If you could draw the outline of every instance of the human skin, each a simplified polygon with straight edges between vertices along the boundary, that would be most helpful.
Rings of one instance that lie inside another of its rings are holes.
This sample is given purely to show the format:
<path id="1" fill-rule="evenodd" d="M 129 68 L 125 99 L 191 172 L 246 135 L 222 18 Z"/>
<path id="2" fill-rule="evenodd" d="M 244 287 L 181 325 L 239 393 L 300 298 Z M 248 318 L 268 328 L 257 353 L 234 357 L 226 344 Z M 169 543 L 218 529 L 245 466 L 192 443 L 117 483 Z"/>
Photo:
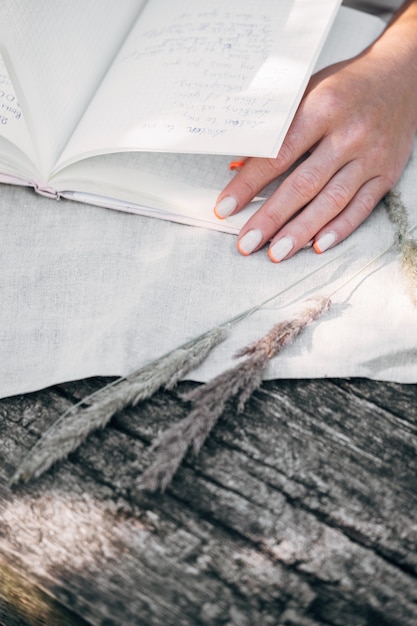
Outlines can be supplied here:
<path id="1" fill-rule="evenodd" d="M 336 245 L 350 235 L 369 215 L 381 199 L 398 181 L 409 159 L 417 126 L 417 0 L 404 3 L 381 36 L 357 57 L 325 68 L 312 77 L 282 146 L 276 158 L 249 158 L 218 197 L 215 212 L 219 219 L 237 213 L 270 182 L 286 172 L 304 157 L 277 190 L 247 222 L 238 234 L 238 249 L 244 255 L 251 254 L 269 243 L 268 255 L 273 262 L 279 262 L 290 257 L 312 241 L 317 254 Z"/>

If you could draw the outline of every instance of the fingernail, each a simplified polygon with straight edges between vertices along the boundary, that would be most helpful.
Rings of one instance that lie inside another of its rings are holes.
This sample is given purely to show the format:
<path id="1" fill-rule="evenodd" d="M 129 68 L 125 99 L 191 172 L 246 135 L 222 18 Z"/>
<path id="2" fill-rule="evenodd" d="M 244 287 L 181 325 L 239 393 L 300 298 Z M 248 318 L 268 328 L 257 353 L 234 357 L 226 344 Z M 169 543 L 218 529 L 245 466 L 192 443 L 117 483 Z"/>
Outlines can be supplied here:
<path id="1" fill-rule="evenodd" d="M 237 160 L 230 162 L 229 167 L 229 169 L 233 171 L 233 170 L 240 169 L 244 164 L 246 160 L 246 159 L 242 160 Z"/>
<path id="2" fill-rule="evenodd" d="M 216 206 L 214 210 L 215 215 L 219 218 L 223 219 L 231 215 L 236 208 L 238 203 L 236 199 L 232 196 L 227 196 L 221 200 Z"/>
<path id="3" fill-rule="evenodd" d="M 285 236 L 279 240 L 270 247 L 268 251 L 268 255 L 273 262 L 277 263 L 284 259 L 293 248 L 294 246 L 294 241 L 291 237 Z"/>
<path id="4" fill-rule="evenodd" d="M 313 246 L 316 253 L 320 254 L 329 248 L 336 240 L 336 233 L 332 232 L 328 232 L 323 235 L 315 242 Z"/>
<path id="5" fill-rule="evenodd" d="M 263 238 L 263 234 L 261 230 L 257 229 L 252 229 L 245 234 L 238 242 L 238 249 L 241 254 L 246 256 L 253 252 L 256 247 L 260 244 Z"/>

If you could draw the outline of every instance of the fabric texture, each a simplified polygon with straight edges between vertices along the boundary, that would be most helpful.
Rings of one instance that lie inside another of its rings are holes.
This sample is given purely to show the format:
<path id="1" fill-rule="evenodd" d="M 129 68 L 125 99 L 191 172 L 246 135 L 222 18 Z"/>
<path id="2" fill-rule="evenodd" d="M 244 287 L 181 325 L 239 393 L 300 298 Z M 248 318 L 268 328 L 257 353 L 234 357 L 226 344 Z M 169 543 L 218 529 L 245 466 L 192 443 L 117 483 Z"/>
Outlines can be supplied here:
<path id="1" fill-rule="evenodd" d="M 417 382 L 417 309 L 410 299 L 395 248 L 376 258 L 392 244 L 394 231 L 382 203 L 362 226 L 347 241 L 319 256 L 311 249 L 302 250 L 292 259 L 274 266 L 263 251 L 244 259 L 237 253 L 235 236 L 65 201 L 58 202 L 37 196 L 32 190 L 0 184 L 0 291 L 0 344 L 2 368 L 0 397 L 32 391 L 61 382 L 97 375 L 126 375 L 210 328 L 287 289 L 275 301 L 237 324 L 228 337 L 189 378 L 203 382 L 233 364 L 235 351 L 268 331 L 275 323 L 296 315 L 309 296 L 334 293 L 330 312 L 304 332 L 302 336 L 270 362 L 267 378 L 362 377 L 410 383 Z M 417 188 L 416 175 L 417 147 L 398 186 L 408 210 L 410 225 L 417 224 Z M 345 2 L 350 6 L 379 10 L 394 9 L 402 2 Z"/>
<path id="2" fill-rule="evenodd" d="M 382 203 L 347 241 L 319 256 L 310 248 L 279 264 L 270 263 L 265 250 L 245 258 L 237 253 L 235 236 L 75 203 L 45 199 L 30 190 L 4 185 L 0 187 L 1 274 L 0 339 L 2 368 L 0 397 L 27 392 L 57 383 L 97 375 L 126 375 L 185 341 L 276 294 L 316 269 L 315 274 L 277 298 L 274 302 L 236 325 L 227 339 L 190 378 L 202 382 L 233 364 L 235 351 L 268 331 L 274 323 L 295 315 L 309 296 L 332 293 L 349 280 L 344 288 L 334 293 L 331 311 L 314 324 L 270 363 L 267 378 L 339 377 L 358 376 L 403 382 L 417 382 L 417 311 L 410 299 L 395 250 L 391 250 L 351 281 L 353 275 L 392 244 L 394 231 Z M 398 187 L 408 209 L 411 226 L 417 223 L 416 149 Z"/>

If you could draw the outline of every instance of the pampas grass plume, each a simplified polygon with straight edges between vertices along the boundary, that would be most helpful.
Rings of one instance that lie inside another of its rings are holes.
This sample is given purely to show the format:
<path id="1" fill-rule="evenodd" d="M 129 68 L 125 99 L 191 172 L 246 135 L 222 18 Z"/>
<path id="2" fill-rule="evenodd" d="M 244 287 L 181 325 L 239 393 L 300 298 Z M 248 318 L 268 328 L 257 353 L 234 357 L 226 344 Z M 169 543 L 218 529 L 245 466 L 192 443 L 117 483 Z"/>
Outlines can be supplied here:
<path id="1" fill-rule="evenodd" d="M 207 437 L 223 413 L 228 402 L 234 400 L 237 404 L 237 411 L 241 412 L 254 391 L 260 387 L 267 362 L 279 353 L 286 346 L 293 342 L 300 333 L 329 309 L 331 302 L 330 298 L 324 296 L 319 298 L 293 319 L 276 324 L 266 335 L 239 351 L 235 357 L 247 357 L 244 361 L 197 388 L 184 397 L 192 403 L 192 409 L 188 416 L 169 428 L 158 437 L 152 447 L 156 454 L 152 464 L 137 481 L 137 488 L 151 491 L 164 490 L 169 485 L 186 454 L 189 448 L 193 449 L 194 454 L 198 454 Z"/>
<path id="2" fill-rule="evenodd" d="M 160 389 L 170 389 L 189 372 L 198 367 L 215 347 L 225 339 L 234 325 L 269 303 L 339 258 L 335 257 L 312 271 L 279 292 L 192 340 L 130 375 L 116 380 L 83 399 L 58 418 L 43 435 L 26 456 L 10 481 L 11 485 L 37 478 L 56 462 L 65 458 L 82 444 L 90 433 L 99 428 L 104 428 L 113 416 L 124 409 L 150 397 Z"/>
<path id="3" fill-rule="evenodd" d="M 56 462 L 67 457 L 73 451 L 78 448 L 92 431 L 105 426 L 114 415 L 124 409 L 150 397 L 161 388 L 170 389 L 189 371 L 197 367 L 208 355 L 211 350 L 226 338 L 228 331 L 226 327 L 217 327 L 211 330 L 125 378 L 118 379 L 115 383 L 109 384 L 68 410 L 49 428 L 23 461 L 11 480 L 11 485 L 38 477 Z M 90 406 L 84 407 L 87 400 L 91 401 Z"/>
<path id="4" fill-rule="evenodd" d="M 398 191 L 392 190 L 384 197 L 388 215 L 395 228 L 395 242 L 400 252 L 400 263 L 408 284 L 409 290 L 413 303 L 417 305 L 417 243 L 409 233 L 408 217 L 406 208 Z"/>

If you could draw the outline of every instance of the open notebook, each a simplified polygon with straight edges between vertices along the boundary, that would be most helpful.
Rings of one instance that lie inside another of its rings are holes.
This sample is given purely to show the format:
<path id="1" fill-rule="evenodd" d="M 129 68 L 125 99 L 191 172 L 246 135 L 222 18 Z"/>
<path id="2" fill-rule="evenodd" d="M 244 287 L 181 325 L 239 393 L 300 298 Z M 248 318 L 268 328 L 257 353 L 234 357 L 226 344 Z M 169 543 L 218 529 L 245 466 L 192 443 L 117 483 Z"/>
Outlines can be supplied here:
<path id="1" fill-rule="evenodd" d="M 384 24 L 378 18 L 339 6 L 341 0 L 257 0 L 210 0 L 171 0 L 125 0 L 115 3 L 110 0 L 54 0 L 53 9 L 47 0 L 5 0 L 0 7 L 0 176 L 2 182 L 33 186 L 39 193 L 56 198 L 61 197 L 235 233 L 263 199 L 258 197 L 243 213 L 220 222 L 213 214 L 214 199 L 232 175 L 227 168 L 231 156 L 276 156 L 313 70 L 358 53 L 382 31 Z"/>

